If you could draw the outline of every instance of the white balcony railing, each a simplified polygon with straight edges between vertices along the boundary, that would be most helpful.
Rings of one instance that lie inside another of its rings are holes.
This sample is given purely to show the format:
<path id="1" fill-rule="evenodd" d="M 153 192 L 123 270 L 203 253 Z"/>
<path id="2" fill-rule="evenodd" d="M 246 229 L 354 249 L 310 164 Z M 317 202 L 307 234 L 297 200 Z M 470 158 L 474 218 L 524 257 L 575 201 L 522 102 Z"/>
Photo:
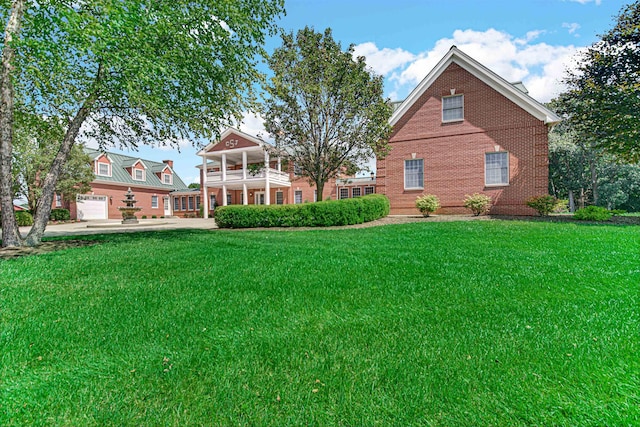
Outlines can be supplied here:
<path id="1" fill-rule="evenodd" d="M 284 182 L 286 183 L 290 182 L 289 175 L 288 173 L 282 172 L 275 169 L 269 168 L 269 182 Z M 243 170 L 226 170 L 226 183 L 239 183 L 243 181 Z M 266 178 L 266 172 L 264 169 L 255 174 L 251 174 L 248 170 L 246 174 L 246 182 L 249 183 L 253 181 L 264 181 Z M 222 176 L 222 172 L 207 172 L 207 183 L 210 184 L 223 183 Z"/>

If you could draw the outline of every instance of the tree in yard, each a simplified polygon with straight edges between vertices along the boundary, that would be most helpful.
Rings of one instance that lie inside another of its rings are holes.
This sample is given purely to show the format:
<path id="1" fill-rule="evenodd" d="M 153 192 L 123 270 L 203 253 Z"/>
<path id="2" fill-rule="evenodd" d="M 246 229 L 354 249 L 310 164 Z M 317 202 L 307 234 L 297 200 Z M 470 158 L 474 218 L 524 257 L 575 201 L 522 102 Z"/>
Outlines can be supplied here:
<path id="1" fill-rule="evenodd" d="M 622 9 L 613 28 L 602 36 L 602 40 L 592 45 L 581 57 L 576 71 L 569 74 L 566 80 L 570 90 L 561 96 L 569 109 L 569 119 L 575 131 L 582 136 L 589 136 L 596 145 L 621 160 L 631 162 L 640 161 L 640 1 L 635 1 Z"/>
<path id="2" fill-rule="evenodd" d="M 265 128 L 275 139 L 276 148 L 285 153 L 300 175 L 316 186 L 318 201 L 322 200 L 323 187 L 326 182 L 375 155 L 384 156 L 388 151 L 388 138 L 391 130 L 388 120 L 392 112 L 391 104 L 383 98 L 383 82 L 381 76 L 375 76 L 367 69 L 364 57 L 353 57 L 353 44 L 345 52 L 334 39 L 329 28 L 323 34 L 306 27 L 296 33 L 282 35 L 283 43 L 267 61 L 274 74 L 266 88 L 268 95 L 263 105 L 262 115 L 265 119 Z"/>
<path id="3" fill-rule="evenodd" d="M 2 246 L 38 245 L 47 222 L 55 188 L 78 136 L 95 139 L 102 148 L 109 144 L 134 148 L 139 144 L 176 145 L 181 139 L 212 136 L 223 126 L 230 125 L 252 106 L 253 85 L 262 78 L 255 66 L 258 56 L 264 55 L 263 45 L 266 37 L 276 30 L 273 19 L 283 13 L 283 0 L 97 0 L 78 2 L 58 0 L 38 1 L 15 0 L 0 2 L 0 15 L 5 19 L 0 72 L 0 202 L 2 210 Z M 12 208 L 12 201 L 15 188 L 13 181 L 14 107 L 16 101 L 30 114 L 63 120 L 64 132 L 57 151 L 41 182 L 42 194 L 38 201 L 33 226 L 25 240 L 19 234 Z"/>
<path id="4" fill-rule="evenodd" d="M 26 199 L 29 209 L 36 217 L 38 202 L 42 195 L 42 181 L 47 174 L 54 157 L 59 150 L 65 131 L 63 123 L 52 118 L 48 119 L 33 115 L 17 112 L 15 122 L 13 172 L 14 185 L 16 189 L 16 197 Z M 55 188 L 55 192 L 62 195 L 64 200 L 69 201 L 75 200 L 77 194 L 82 194 L 90 190 L 90 183 L 94 178 L 94 174 L 90 164 L 91 158 L 83 151 L 83 146 L 75 144 L 71 149 L 70 155 L 63 167 Z"/>

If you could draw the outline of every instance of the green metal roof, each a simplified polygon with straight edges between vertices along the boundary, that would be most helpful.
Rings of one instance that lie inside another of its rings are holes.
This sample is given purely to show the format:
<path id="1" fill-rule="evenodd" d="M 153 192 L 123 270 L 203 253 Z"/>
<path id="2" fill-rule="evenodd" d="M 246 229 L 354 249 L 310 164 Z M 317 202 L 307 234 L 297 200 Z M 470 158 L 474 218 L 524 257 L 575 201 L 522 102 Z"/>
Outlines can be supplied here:
<path id="1" fill-rule="evenodd" d="M 170 191 L 187 189 L 187 186 L 172 168 L 168 168 L 172 171 L 173 178 L 172 185 L 164 184 L 156 174 L 164 169 L 169 166 L 165 163 L 152 161 L 110 152 L 105 152 L 89 148 L 85 148 L 85 152 L 94 160 L 102 154 L 106 154 L 111 161 L 111 166 L 112 172 L 111 176 L 96 175 L 95 181 L 106 182 L 110 182 L 132 186 L 142 186 L 166 189 Z M 126 168 L 135 164 L 138 160 L 142 161 L 147 168 L 144 181 L 134 180 Z"/>

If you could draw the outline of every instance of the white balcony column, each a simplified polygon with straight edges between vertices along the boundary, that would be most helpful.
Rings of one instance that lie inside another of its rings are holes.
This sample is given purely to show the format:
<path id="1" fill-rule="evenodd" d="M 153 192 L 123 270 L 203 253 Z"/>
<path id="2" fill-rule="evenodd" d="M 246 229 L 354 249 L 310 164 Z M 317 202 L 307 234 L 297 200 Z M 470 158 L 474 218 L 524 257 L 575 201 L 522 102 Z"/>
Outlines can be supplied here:
<path id="1" fill-rule="evenodd" d="M 223 184 L 222 189 L 222 206 L 227 206 L 227 186 Z"/>
<path id="2" fill-rule="evenodd" d="M 246 183 L 243 183 L 243 205 L 248 205 L 248 194 L 247 187 Z"/>
<path id="3" fill-rule="evenodd" d="M 281 172 L 281 157 L 279 157 L 281 156 L 277 157 L 277 171 L 280 172 Z"/>
<path id="4" fill-rule="evenodd" d="M 247 179 L 247 153 L 248 152 L 244 151 L 242 153 L 242 179 L 245 180 Z M 245 192 L 246 194 L 246 190 L 245 188 Z M 248 203 L 243 203 L 246 204 Z"/>
<path id="5" fill-rule="evenodd" d="M 222 153 L 221 158 L 221 178 L 223 182 L 225 182 L 227 178 L 226 173 L 227 172 L 226 153 Z M 225 199 L 226 201 L 226 197 L 225 195 Z"/>
<path id="6" fill-rule="evenodd" d="M 264 173 L 265 179 L 265 205 L 270 205 L 270 186 L 269 175 L 270 159 L 268 151 L 265 151 L 265 175 Z"/>
<path id="7" fill-rule="evenodd" d="M 206 183 L 208 178 L 207 175 L 208 171 L 207 170 L 207 159 L 203 155 L 202 176 L 203 198 L 203 217 L 208 220 L 208 213 L 209 209 L 208 204 L 208 193 Z"/>

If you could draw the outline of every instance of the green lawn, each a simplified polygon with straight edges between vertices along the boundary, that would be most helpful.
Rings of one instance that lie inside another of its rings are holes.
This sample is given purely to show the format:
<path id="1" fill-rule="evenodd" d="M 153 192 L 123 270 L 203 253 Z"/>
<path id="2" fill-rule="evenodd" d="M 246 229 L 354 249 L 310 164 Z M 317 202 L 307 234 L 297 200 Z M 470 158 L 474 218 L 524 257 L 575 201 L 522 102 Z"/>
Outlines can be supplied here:
<path id="1" fill-rule="evenodd" d="M 421 223 L 363 229 L 298 231 L 181 231 L 97 236 L 104 244 L 0 262 L 0 425 L 158 425 L 479 426 L 608 426 L 640 425 L 640 356 L 639 335 L 640 227 L 496 221 Z"/>

